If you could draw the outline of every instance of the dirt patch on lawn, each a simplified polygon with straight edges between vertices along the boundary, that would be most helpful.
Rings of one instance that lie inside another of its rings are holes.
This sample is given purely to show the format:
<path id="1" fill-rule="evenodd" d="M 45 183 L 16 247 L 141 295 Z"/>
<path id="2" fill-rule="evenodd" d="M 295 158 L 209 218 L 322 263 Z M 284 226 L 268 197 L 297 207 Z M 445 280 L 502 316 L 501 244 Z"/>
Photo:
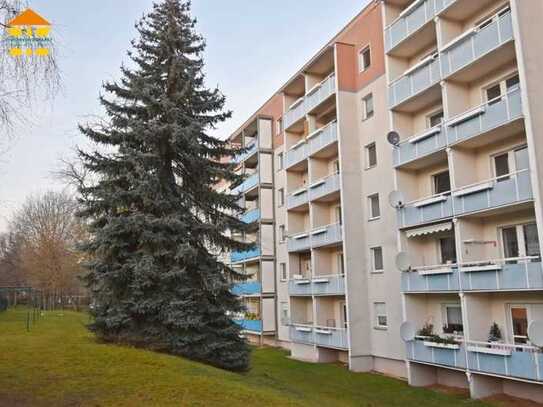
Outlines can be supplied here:
<path id="1" fill-rule="evenodd" d="M 36 404 L 31 402 L 27 399 L 19 397 L 15 397 L 13 396 L 0 393 L 0 407 L 32 407 L 36 406 Z"/>
<path id="2" fill-rule="evenodd" d="M 542 404 L 534 402 L 529 400 L 516 398 L 506 395 L 498 395 L 483 399 L 486 401 L 493 402 L 500 406 L 507 407 L 542 407 Z"/>

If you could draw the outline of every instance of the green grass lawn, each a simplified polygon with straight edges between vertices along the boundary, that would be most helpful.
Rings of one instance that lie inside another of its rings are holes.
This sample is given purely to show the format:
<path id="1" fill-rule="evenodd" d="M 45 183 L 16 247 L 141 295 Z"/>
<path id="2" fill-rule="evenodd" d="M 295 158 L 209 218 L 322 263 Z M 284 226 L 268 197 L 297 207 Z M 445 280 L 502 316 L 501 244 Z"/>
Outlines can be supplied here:
<path id="1" fill-rule="evenodd" d="M 433 390 L 409 388 L 405 382 L 373 374 L 353 373 L 338 365 L 305 363 L 289 359 L 287 352 L 269 348 L 253 350 L 251 372 L 244 374 L 235 374 L 177 357 L 131 348 L 98 343 L 85 327 L 88 320 L 87 315 L 71 312 L 48 312 L 27 333 L 25 324 L 26 310 L 19 308 L 0 313 L 0 406 L 241 406 L 402 406 L 483 406 L 488 404 L 467 400 L 459 396 L 447 395 Z"/>

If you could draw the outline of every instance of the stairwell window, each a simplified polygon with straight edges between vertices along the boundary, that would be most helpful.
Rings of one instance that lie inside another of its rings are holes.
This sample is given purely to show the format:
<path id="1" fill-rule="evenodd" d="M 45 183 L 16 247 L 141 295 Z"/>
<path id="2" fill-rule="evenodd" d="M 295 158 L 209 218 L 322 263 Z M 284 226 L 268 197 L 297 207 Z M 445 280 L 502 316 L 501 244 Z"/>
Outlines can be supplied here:
<path id="1" fill-rule="evenodd" d="M 280 207 L 284 205 L 285 201 L 285 199 L 284 188 L 280 188 L 278 191 L 278 206 Z"/>
<path id="2" fill-rule="evenodd" d="M 384 271 L 383 253 L 382 248 L 383 247 L 374 247 L 370 249 L 371 253 L 372 266 L 371 268 L 372 272 L 378 273 Z"/>
<path id="3" fill-rule="evenodd" d="M 280 274 L 280 280 L 283 281 L 287 281 L 288 279 L 286 265 L 287 264 L 283 262 L 279 264 Z"/>
<path id="4" fill-rule="evenodd" d="M 283 169 L 284 158 L 284 154 L 283 152 L 279 152 L 277 156 L 277 170 L 279 171 Z"/>
<path id="5" fill-rule="evenodd" d="M 379 194 L 373 194 L 368 197 L 369 211 L 369 220 L 379 219 L 380 215 Z"/>
<path id="6" fill-rule="evenodd" d="M 370 93 L 362 99 L 363 104 L 364 114 L 363 120 L 366 120 L 370 118 L 374 115 L 374 108 L 373 95 Z"/>
<path id="7" fill-rule="evenodd" d="M 365 147 L 366 151 L 366 164 L 367 162 L 366 168 L 368 169 L 376 166 L 377 164 L 377 158 L 376 145 L 375 143 L 371 143 Z"/>
<path id="8" fill-rule="evenodd" d="M 386 303 L 384 302 L 375 302 L 374 304 L 375 326 L 376 329 L 386 329 L 388 326 L 386 307 Z"/>
<path id="9" fill-rule="evenodd" d="M 363 72 L 367 70 L 371 65 L 371 50 L 369 45 L 364 48 L 360 50 L 359 55 L 358 62 L 359 68 L 359 72 Z"/>
<path id="10" fill-rule="evenodd" d="M 289 311 L 288 302 L 281 302 L 281 324 L 284 326 L 288 325 L 289 321 Z"/>
<path id="11" fill-rule="evenodd" d="M 286 234 L 285 225 L 280 225 L 279 228 L 279 234 L 280 242 L 285 242 L 286 238 Z"/>

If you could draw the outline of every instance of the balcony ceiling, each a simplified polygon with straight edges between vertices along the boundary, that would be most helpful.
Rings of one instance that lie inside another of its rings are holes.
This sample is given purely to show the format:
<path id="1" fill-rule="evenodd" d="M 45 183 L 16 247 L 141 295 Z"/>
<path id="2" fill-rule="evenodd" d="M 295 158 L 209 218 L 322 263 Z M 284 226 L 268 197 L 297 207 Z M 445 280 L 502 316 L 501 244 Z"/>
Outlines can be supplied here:
<path id="1" fill-rule="evenodd" d="M 317 57 L 318 58 L 308 66 L 305 71 L 310 74 L 319 75 L 324 77 L 334 71 L 334 50 L 331 46 L 325 50 L 323 54 Z"/>
<path id="2" fill-rule="evenodd" d="M 487 8 L 492 4 L 497 2 L 494 0 L 458 0 L 455 2 L 441 14 L 440 17 L 456 21 L 463 21 L 468 19 L 477 13 L 481 10 Z"/>
<path id="3" fill-rule="evenodd" d="M 419 30 L 388 52 L 389 55 L 402 58 L 408 58 L 421 52 L 422 50 L 430 48 L 431 45 L 437 45 L 436 29 L 435 25 L 432 21 L 426 24 Z"/>

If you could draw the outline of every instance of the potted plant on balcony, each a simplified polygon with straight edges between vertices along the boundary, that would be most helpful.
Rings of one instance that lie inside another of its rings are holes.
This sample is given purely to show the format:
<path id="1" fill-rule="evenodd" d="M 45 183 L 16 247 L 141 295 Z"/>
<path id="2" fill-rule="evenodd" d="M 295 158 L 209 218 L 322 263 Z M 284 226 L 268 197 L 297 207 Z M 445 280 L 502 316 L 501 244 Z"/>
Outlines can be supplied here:
<path id="1" fill-rule="evenodd" d="M 433 331 L 433 324 L 429 323 L 425 323 L 423 327 L 417 331 L 417 336 L 416 334 L 417 339 L 426 339 L 435 336 L 434 332 Z"/>
<path id="2" fill-rule="evenodd" d="M 496 322 L 493 322 L 490 328 L 488 337 L 488 341 L 491 343 L 498 343 L 502 342 L 502 335 L 501 330 L 499 326 Z"/>
<path id="3" fill-rule="evenodd" d="M 459 343 L 454 337 L 450 336 L 441 337 L 433 332 L 433 325 L 427 322 L 417 333 L 417 339 L 422 340 L 424 345 L 429 347 L 433 347 L 449 349 L 459 349 Z M 453 330 L 451 333 L 456 331 Z"/>
<path id="4" fill-rule="evenodd" d="M 443 326 L 443 333 L 446 334 L 456 336 L 463 336 L 463 325 L 461 324 L 449 324 Z"/>

